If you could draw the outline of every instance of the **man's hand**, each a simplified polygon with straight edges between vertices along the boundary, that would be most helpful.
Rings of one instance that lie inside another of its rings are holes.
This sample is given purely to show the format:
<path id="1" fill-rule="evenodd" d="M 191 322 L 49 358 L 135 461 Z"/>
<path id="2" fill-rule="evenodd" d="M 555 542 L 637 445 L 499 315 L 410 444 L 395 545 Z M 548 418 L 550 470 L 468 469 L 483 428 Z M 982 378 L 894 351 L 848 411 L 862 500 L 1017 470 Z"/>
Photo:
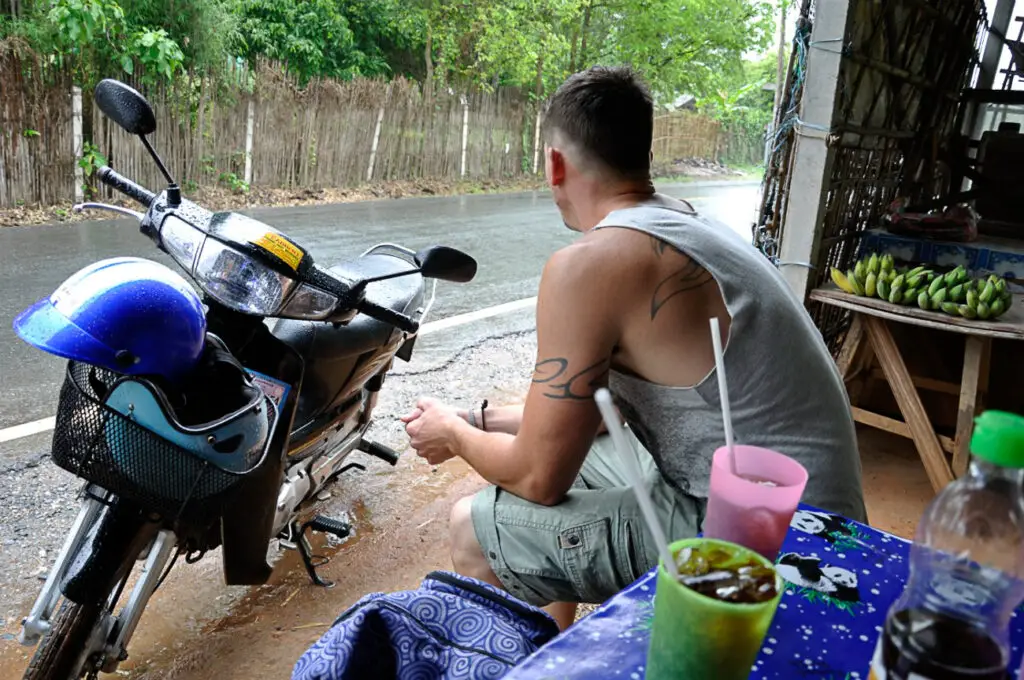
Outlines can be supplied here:
<path id="1" fill-rule="evenodd" d="M 430 464 L 435 465 L 442 463 L 458 455 L 455 433 L 458 427 L 469 427 L 465 420 L 460 417 L 456 409 L 434 399 L 425 397 L 420 399 L 412 413 L 400 419 L 404 422 L 413 449 Z"/>

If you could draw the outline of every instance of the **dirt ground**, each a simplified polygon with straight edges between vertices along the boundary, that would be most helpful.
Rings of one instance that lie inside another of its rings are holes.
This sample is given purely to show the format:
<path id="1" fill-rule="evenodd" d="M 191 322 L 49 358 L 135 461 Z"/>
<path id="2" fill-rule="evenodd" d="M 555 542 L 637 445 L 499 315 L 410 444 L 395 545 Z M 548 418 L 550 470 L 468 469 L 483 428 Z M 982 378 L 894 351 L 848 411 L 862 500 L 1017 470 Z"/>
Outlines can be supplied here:
<path id="1" fill-rule="evenodd" d="M 122 666 L 121 677 L 155 680 L 244 680 L 289 677 L 294 662 L 326 630 L 340 613 L 366 593 L 414 588 L 430 570 L 450 567 L 446 529 L 448 512 L 458 499 L 483 487 L 484 481 L 463 463 L 454 461 L 433 469 L 411 456 L 404 456 L 397 469 L 366 474 L 357 488 L 331 505 L 350 503 L 358 532 L 341 547 L 322 546 L 332 561 L 320 571 L 338 584 L 329 591 L 310 585 L 296 553 L 286 553 L 278 564 L 270 584 L 255 589 L 227 588 L 221 585 L 217 554 L 209 555 L 200 564 L 176 569 L 147 611 L 132 646 L 132 658 Z M 869 519 L 873 525 L 909 538 L 933 493 L 910 441 L 864 428 L 860 433 Z M 17 659 L 5 654 L 7 663 L 0 663 L 0 675 L 6 678 L 18 674 L 27 657 Z"/>

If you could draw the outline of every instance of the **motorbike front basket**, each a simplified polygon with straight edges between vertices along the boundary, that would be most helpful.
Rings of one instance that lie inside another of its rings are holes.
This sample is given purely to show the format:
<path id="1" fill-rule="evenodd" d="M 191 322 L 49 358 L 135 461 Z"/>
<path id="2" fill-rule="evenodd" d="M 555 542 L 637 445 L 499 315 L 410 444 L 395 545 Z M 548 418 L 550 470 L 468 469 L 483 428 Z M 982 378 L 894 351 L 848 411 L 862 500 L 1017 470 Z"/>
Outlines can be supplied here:
<path id="1" fill-rule="evenodd" d="M 98 389 L 105 391 L 120 377 L 116 373 L 91 365 L 69 360 L 66 378 L 61 390 L 52 444 L 52 459 L 60 467 L 125 499 L 131 500 L 171 521 L 187 517 L 216 517 L 249 472 L 257 468 L 265 457 L 272 436 L 268 436 L 259 460 L 246 472 L 236 472 L 225 469 L 163 438 L 102 403 Z M 271 419 L 270 430 L 272 434 L 277 412 L 271 399 L 263 397 Z"/>

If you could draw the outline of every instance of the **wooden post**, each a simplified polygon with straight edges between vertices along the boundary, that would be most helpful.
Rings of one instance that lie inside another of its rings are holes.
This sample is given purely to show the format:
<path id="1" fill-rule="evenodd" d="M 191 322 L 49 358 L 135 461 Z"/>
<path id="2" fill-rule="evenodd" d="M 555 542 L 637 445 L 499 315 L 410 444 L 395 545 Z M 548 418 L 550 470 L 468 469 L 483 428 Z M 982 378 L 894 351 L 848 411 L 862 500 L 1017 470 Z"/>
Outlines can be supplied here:
<path id="1" fill-rule="evenodd" d="M 534 176 L 538 173 L 540 153 L 540 134 L 542 114 L 540 105 L 538 102 L 538 111 L 536 117 L 533 156 L 533 163 L 532 167 Z"/>
<path id="2" fill-rule="evenodd" d="M 72 86 L 72 131 L 74 166 L 74 189 L 73 193 L 75 203 L 80 203 L 84 201 L 84 170 L 78 161 L 82 158 L 84 148 L 83 141 L 83 122 L 82 91 L 80 87 Z"/>
<path id="3" fill-rule="evenodd" d="M 382 105 L 379 109 L 371 148 L 371 152 L 367 170 L 366 181 L 368 182 L 372 181 L 375 167 L 375 164 L 384 113 L 384 106 Z"/>
<path id="4" fill-rule="evenodd" d="M 980 65 L 980 70 L 976 89 L 991 89 L 998 74 L 998 66 L 1005 47 L 1001 36 L 1006 36 L 1009 29 L 1015 5 L 1015 0 L 998 0 L 989 20 L 990 31 L 986 38 Z M 970 105 L 965 132 L 973 138 L 979 138 L 983 131 L 985 116 L 985 104 L 974 103 Z M 1003 107 L 1004 116 L 1007 108 Z M 967 186 L 966 178 L 963 187 Z"/>
<path id="5" fill-rule="evenodd" d="M 991 15 L 989 34 L 986 38 L 983 53 L 980 64 L 980 70 L 978 82 L 976 86 L 979 89 L 991 89 L 997 75 L 1000 58 L 1004 50 L 1004 44 L 1000 35 L 1005 37 L 1009 29 L 1015 5 L 1015 0 L 998 0 Z"/>
<path id="6" fill-rule="evenodd" d="M 469 104 L 467 96 L 462 95 L 463 113 L 462 139 L 461 152 L 460 177 L 465 177 L 467 168 L 466 169 L 468 134 Z"/>
<path id="7" fill-rule="evenodd" d="M 247 185 L 251 185 L 252 181 L 252 159 L 254 128 L 254 118 L 255 112 L 254 97 L 248 100 L 245 151 L 244 180 Z"/>
<path id="8" fill-rule="evenodd" d="M 807 57 L 806 75 L 799 119 L 805 123 L 796 127 L 794 152 L 792 156 L 790 185 L 794 189 L 788 193 L 786 215 L 779 251 L 781 271 L 797 298 L 805 300 L 811 284 L 812 271 L 808 266 L 816 264 L 821 235 L 821 224 L 824 213 L 834 157 L 834 147 L 828 143 L 829 132 L 822 131 L 832 129 L 837 107 L 838 78 L 842 57 L 838 50 L 812 48 Z M 811 43 L 829 42 L 844 38 L 851 14 L 849 2 L 822 2 L 817 4 Z"/>

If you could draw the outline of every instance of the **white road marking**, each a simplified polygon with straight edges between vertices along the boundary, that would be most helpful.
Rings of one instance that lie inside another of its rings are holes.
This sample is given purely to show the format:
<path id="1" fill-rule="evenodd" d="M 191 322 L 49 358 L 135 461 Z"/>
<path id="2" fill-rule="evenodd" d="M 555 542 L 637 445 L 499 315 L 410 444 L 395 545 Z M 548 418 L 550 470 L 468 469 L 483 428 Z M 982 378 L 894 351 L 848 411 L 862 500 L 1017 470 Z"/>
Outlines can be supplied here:
<path id="1" fill-rule="evenodd" d="M 0 430 L 0 443 L 14 440 L 30 436 L 52 430 L 55 424 L 55 417 L 50 417 Z"/>
<path id="2" fill-rule="evenodd" d="M 455 327 L 476 321 L 501 315 L 524 309 L 536 307 L 537 297 L 530 297 L 454 316 L 423 324 L 418 333 L 421 336 Z"/>
<path id="3" fill-rule="evenodd" d="M 422 336 L 456 327 L 477 321 L 535 307 L 537 301 L 537 297 L 530 297 L 438 320 L 424 324 L 420 329 L 418 335 Z M 0 443 L 11 441 L 50 431 L 55 427 L 55 417 L 49 417 L 15 426 L 0 429 Z"/>

